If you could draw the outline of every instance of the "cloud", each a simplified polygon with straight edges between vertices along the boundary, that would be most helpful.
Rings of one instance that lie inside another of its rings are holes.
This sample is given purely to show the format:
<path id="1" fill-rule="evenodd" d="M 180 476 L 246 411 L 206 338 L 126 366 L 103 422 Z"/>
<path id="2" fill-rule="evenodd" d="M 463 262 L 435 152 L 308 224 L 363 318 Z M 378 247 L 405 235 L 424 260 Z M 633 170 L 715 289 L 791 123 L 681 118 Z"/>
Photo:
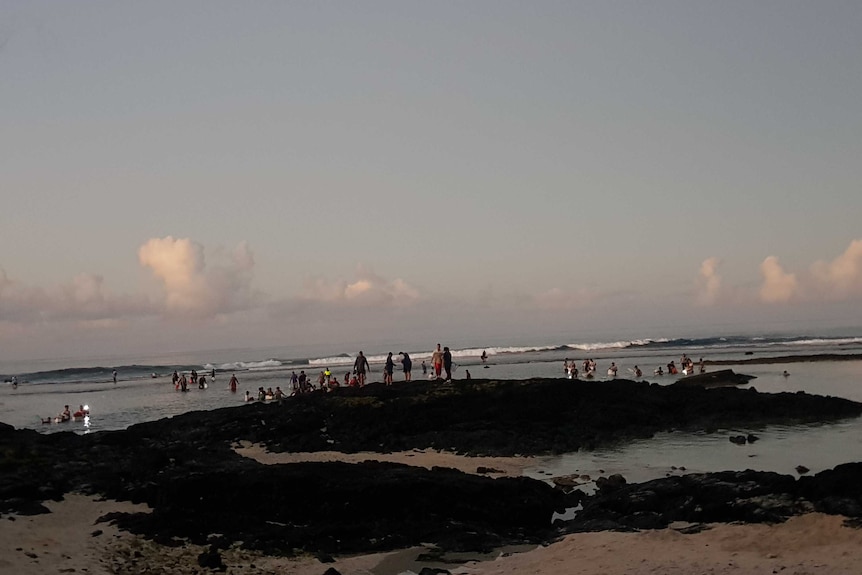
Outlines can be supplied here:
<path id="1" fill-rule="evenodd" d="M 308 278 L 305 283 L 301 299 L 318 302 L 329 303 L 359 307 L 377 307 L 390 305 L 399 306 L 409 306 L 420 300 L 420 292 L 415 288 L 402 279 L 388 280 L 376 274 L 369 268 L 360 264 L 357 269 L 355 281 L 349 282 L 343 279 L 329 279 L 318 276 Z"/>
<path id="2" fill-rule="evenodd" d="M 253 305 L 254 295 L 251 289 L 251 281 L 255 264 L 253 255 L 245 242 L 238 245 L 236 249 L 225 257 L 217 258 L 227 260 L 214 265 L 207 265 L 203 246 L 187 238 L 174 238 L 170 236 L 162 238 L 152 238 L 138 249 L 139 264 L 151 270 L 154 275 L 162 281 L 164 288 L 164 306 L 167 313 L 187 317 L 206 318 L 247 308 Z M 224 255 L 217 251 L 216 256 Z"/>
<path id="3" fill-rule="evenodd" d="M 845 299 L 862 295 L 862 240 L 857 239 L 851 242 L 847 249 L 840 255 L 830 262 L 819 261 L 812 265 L 811 270 L 812 282 L 816 290 L 825 297 L 829 299 Z"/>
<path id="4" fill-rule="evenodd" d="M 9 278 L 5 271 L 0 268 L 0 321 L 11 322 L 80 321 L 91 322 L 94 326 L 105 320 L 111 319 L 115 320 L 152 314 L 154 308 L 144 296 L 124 296 L 112 294 L 105 289 L 103 276 L 83 273 L 76 276 L 69 282 L 46 289 L 24 285 Z"/>
<path id="5" fill-rule="evenodd" d="M 799 295 L 799 283 L 796 278 L 795 274 L 785 272 L 777 257 L 769 256 L 760 265 L 760 272 L 763 279 L 759 292 L 760 299 L 767 303 L 782 303 L 790 301 Z"/>
<path id="6" fill-rule="evenodd" d="M 710 306 L 717 303 L 722 293 L 722 281 L 721 277 L 718 273 L 718 269 L 721 264 L 721 260 L 715 257 L 710 257 L 701 263 L 700 270 L 696 282 L 696 294 L 695 299 L 698 304 L 704 306 Z"/>

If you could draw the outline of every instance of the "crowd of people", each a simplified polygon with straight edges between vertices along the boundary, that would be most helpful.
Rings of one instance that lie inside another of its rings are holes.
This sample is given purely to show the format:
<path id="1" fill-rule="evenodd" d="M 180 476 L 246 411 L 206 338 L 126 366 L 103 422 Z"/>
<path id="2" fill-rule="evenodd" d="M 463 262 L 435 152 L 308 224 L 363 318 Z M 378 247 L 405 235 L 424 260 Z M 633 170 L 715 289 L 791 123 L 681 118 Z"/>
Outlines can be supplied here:
<path id="1" fill-rule="evenodd" d="M 582 371 L 578 371 L 578 365 L 577 361 L 566 358 L 564 361 L 564 373 L 568 379 L 578 379 L 582 376 L 585 380 L 594 378 L 597 367 L 596 363 L 592 358 L 583 360 L 582 366 Z M 673 360 L 666 365 L 667 372 L 660 365 L 652 373 L 657 376 L 670 375 L 675 375 L 681 372 Z M 693 375 L 695 372 L 695 362 L 684 353 L 680 360 L 683 375 Z M 612 378 L 616 378 L 618 371 L 618 367 L 613 360 L 607 370 L 607 375 Z M 643 371 L 636 365 L 628 370 L 633 377 L 642 377 Z M 700 358 L 697 364 L 698 373 L 706 373 L 705 364 L 703 358 Z"/>
<path id="2" fill-rule="evenodd" d="M 346 371 L 341 378 L 328 367 L 320 371 L 316 378 L 301 370 L 291 372 L 289 394 L 276 385 L 276 389 L 259 387 L 257 393 L 245 392 L 245 401 L 280 401 L 285 398 L 319 391 L 328 392 L 341 387 L 365 387 L 372 372 L 371 364 L 363 351 L 359 351 L 350 370 Z M 430 365 L 423 359 L 420 365 L 423 375 L 432 380 L 451 383 L 455 366 L 451 349 L 438 343 L 430 355 Z M 382 383 L 388 387 L 394 384 L 396 367 L 399 363 L 405 383 L 412 381 L 413 361 L 408 353 L 403 351 L 398 353 L 388 352 L 382 366 Z M 564 362 L 564 374 L 569 379 L 591 379 L 595 377 L 597 363 L 591 357 L 580 362 L 566 358 Z M 176 389 L 180 391 L 187 391 L 190 386 L 197 385 L 201 390 L 207 387 L 206 377 L 192 370 L 189 377 L 175 371 L 172 379 Z M 684 375 L 694 374 L 696 364 L 683 353 L 680 363 Z M 675 362 L 667 363 L 667 372 L 660 366 L 654 370 L 653 375 L 676 374 L 680 372 Z M 616 378 L 620 369 L 613 360 L 607 368 L 607 377 Z M 228 387 L 231 392 L 236 392 L 240 383 L 234 373 L 230 379 Z M 638 365 L 627 370 L 633 377 L 642 377 L 643 373 Z M 698 363 L 700 373 L 706 372 L 702 357 Z M 480 357 L 483 364 L 488 360 L 487 352 L 483 351 Z M 465 370 L 464 379 L 472 379 L 469 370 Z M 215 368 L 210 376 L 215 379 Z"/>

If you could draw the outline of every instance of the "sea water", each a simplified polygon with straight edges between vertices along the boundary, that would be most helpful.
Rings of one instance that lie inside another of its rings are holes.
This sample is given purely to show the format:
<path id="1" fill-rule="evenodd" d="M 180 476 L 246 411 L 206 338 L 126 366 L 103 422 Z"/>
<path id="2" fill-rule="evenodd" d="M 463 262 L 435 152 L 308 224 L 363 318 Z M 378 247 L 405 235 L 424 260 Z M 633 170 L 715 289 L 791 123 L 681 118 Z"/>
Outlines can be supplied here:
<path id="1" fill-rule="evenodd" d="M 354 354 L 308 349 L 292 353 L 278 349 L 239 349 L 131 358 L 99 358 L 10 363 L 0 364 L 3 379 L 18 378 L 19 386 L 0 385 L 0 422 L 44 432 L 69 431 L 80 433 L 122 429 L 139 422 L 158 420 L 191 411 L 233 406 L 242 408 L 246 389 L 255 396 L 258 388 L 280 387 L 289 393 L 291 373 L 304 370 L 313 382 L 327 366 L 340 381 L 352 368 Z M 850 461 L 862 461 L 862 419 L 852 419 L 815 425 L 769 426 L 762 429 L 721 429 L 711 433 L 668 432 L 615 447 L 538 459 L 525 474 L 538 478 L 576 473 L 595 477 L 619 472 L 632 482 L 673 474 L 734 469 L 752 469 L 794 473 L 798 464 L 814 472 Z M 473 379 L 565 378 L 564 360 L 580 362 L 591 357 L 598 365 L 596 381 L 607 380 L 606 371 L 612 361 L 619 367 L 618 378 L 636 379 L 666 385 L 682 376 L 654 376 L 653 370 L 686 354 L 694 360 L 740 360 L 799 355 L 862 353 L 862 338 L 851 331 L 840 335 L 731 336 L 695 338 L 648 338 L 633 340 L 506 345 L 489 347 L 467 346 L 452 350 L 456 364 L 453 376 L 456 381 L 465 379 L 468 371 Z M 708 371 L 727 368 L 756 377 L 745 388 L 753 387 L 762 392 L 804 392 L 862 401 L 862 360 L 707 366 Z M 206 390 L 191 384 L 188 392 L 177 392 L 170 378 L 174 370 L 188 375 L 192 369 L 208 378 Z M 89 420 L 45 425 L 41 420 L 59 414 L 65 404 L 74 412 L 81 404 L 90 407 Z M 411 351 L 414 380 L 423 378 L 421 363 L 430 361 L 430 350 Z M 370 381 L 380 381 L 386 352 L 372 350 Z M 756 442 L 739 446 L 729 441 L 729 436 L 750 433 L 761 438 Z M 227 384 L 232 373 L 240 380 L 237 393 L 230 392 Z M 639 379 L 632 375 L 635 365 L 644 373 Z M 113 384 L 112 369 L 118 370 L 118 382 Z M 484 350 L 489 355 L 486 363 L 479 358 Z"/>

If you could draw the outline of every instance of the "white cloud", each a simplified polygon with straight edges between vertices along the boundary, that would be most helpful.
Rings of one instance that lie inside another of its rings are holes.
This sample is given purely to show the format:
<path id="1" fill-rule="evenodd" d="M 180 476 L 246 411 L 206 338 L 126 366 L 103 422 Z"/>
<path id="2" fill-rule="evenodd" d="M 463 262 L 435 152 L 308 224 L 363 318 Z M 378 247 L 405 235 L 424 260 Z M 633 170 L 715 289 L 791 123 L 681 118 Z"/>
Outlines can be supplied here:
<path id="1" fill-rule="evenodd" d="M 840 255 L 830 262 L 819 261 L 812 265 L 811 272 L 815 289 L 827 299 L 844 299 L 862 295 L 862 240 L 857 239 L 851 242 L 847 249 Z"/>
<path id="2" fill-rule="evenodd" d="M 785 271 L 775 256 L 768 256 L 760 265 L 760 272 L 763 279 L 759 292 L 760 299 L 767 303 L 783 303 L 791 300 L 798 296 L 799 292 L 799 283 L 796 278 L 795 274 L 785 272 Z"/>
<path id="3" fill-rule="evenodd" d="M 375 307 L 388 305 L 401 306 L 408 306 L 420 300 L 420 292 L 415 288 L 402 279 L 388 280 L 376 274 L 369 268 L 359 264 L 356 274 L 356 279 L 351 282 L 341 279 L 327 279 L 319 276 L 306 279 L 302 299 L 327 303 L 334 303 L 362 307 Z"/>
<path id="4" fill-rule="evenodd" d="M 717 270 L 721 264 L 721 260 L 715 257 L 710 257 L 702 262 L 696 282 L 696 301 L 699 305 L 710 306 L 717 303 L 722 293 L 722 279 Z"/>
<path id="5" fill-rule="evenodd" d="M 206 318 L 247 308 L 252 304 L 251 281 L 255 262 L 249 247 L 243 242 L 227 257 L 225 262 L 207 266 L 203 246 L 187 238 L 178 239 L 169 236 L 164 238 L 152 238 L 140 248 L 138 253 L 140 265 L 150 269 L 163 283 L 165 292 L 165 309 L 167 313 L 200 318 Z"/>
<path id="6" fill-rule="evenodd" d="M 111 294 L 105 290 L 103 276 L 83 273 L 76 276 L 69 282 L 46 289 L 24 285 L 9 278 L 5 271 L 0 268 L 0 321 L 13 322 L 70 321 L 78 320 L 93 322 L 152 314 L 152 307 L 143 296 L 123 296 Z"/>

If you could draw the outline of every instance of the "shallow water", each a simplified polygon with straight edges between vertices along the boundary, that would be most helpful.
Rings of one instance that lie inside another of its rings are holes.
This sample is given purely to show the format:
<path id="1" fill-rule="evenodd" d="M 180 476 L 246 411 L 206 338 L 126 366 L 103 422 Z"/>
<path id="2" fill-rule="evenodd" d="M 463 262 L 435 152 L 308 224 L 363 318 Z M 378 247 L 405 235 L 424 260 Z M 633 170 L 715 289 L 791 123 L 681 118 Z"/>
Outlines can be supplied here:
<path id="1" fill-rule="evenodd" d="M 862 461 L 862 418 L 827 424 L 767 427 L 763 429 L 723 429 L 710 434 L 671 432 L 617 447 L 539 459 L 525 474 L 539 479 L 577 473 L 595 477 L 619 472 L 630 481 L 641 481 L 676 473 L 750 469 L 794 473 L 797 465 L 807 466 L 812 473 L 849 461 Z M 0 421 L 18 427 L 50 432 L 71 430 L 80 433 L 122 429 L 139 422 L 156 420 L 191 411 L 243 405 L 245 390 L 255 394 L 258 387 L 289 389 L 290 367 L 260 367 L 236 373 L 240 380 L 238 393 L 231 393 L 227 388 L 230 372 L 220 372 L 204 391 L 192 386 L 187 393 L 176 392 L 168 375 L 154 379 L 142 375 L 134 380 L 51 383 L 0 387 Z M 757 377 L 748 385 L 762 392 L 799 392 L 835 396 L 862 402 L 862 361 L 843 361 L 753 365 L 709 366 L 709 370 L 729 368 Z M 491 358 L 486 368 L 478 358 L 464 358 L 453 374 L 456 380 L 465 378 L 468 369 L 473 378 L 525 379 L 533 377 L 563 377 L 563 352 L 555 350 Z M 636 364 L 645 372 L 642 380 L 668 385 L 681 376 L 652 376 L 654 367 L 679 359 L 666 350 L 636 350 L 602 350 L 588 353 L 597 361 L 599 374 L 604 374 L 611 361 L 618 363 L 620 377 L 632 378 L 631 370 Z M 90 421 L 43 425 L 40 418 L 57 415 L 67 403 L 74 412 L 80 404 L 90 406 Z M 746 359 L 742 350 L 712 350 L 709 359 Z M 761 440 L 741 446 L 729 442 L 728 436 L 753 433 Z M 778 348 L 758 351 L 758 356 L 783 355 L 801 351 Z M 380 380 L 380 365 L 372 365 L 371 381 Z M 420 362 L 415 362 L 414 379 L 422 378 Z M 306 366 L 313 381 L 319 368 Z M 332 370 L 342 378 L 347 367 Z M 841 349 L 847 354 L 859 349 Z M 823 354 L 835 350 L 817 350 Z M 404 377 L 398 372 L 396 381 Z"/>

